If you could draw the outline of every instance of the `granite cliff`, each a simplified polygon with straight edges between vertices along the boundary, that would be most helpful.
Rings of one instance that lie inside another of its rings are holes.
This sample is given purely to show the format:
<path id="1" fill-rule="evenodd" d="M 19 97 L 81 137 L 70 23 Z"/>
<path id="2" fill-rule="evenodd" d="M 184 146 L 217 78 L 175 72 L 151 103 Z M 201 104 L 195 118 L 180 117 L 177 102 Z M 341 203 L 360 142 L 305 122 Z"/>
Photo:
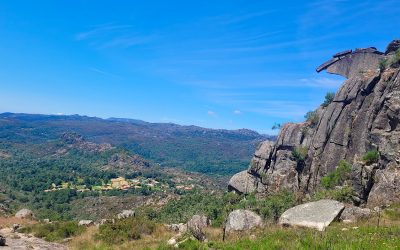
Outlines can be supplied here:
<path id="1" fill-rule="evenodd" d="M 341 160 L 348 162 L 351 166 L 351 172 L 348 182 L 354 191 L 352 199 L 356 205 L 365 204 L 371 206 L 386 205 L 400 201 L 400 72 L 399 68 L 400 52 L 400 40 L 394 40 L 388 46 L 384 54 L 373 47 L 369 48 L 343 51 L 334 55 L 332 59 L 317 68 L 317 72 L 325 70 L 329 73 L 341 75 L 347 79 L 336 93 L 332 102 L 325 106 L 321 106 L 313 112 L 313 119 L 300 123 L 288 123 L 283 126 L 275 143 L 267 141 L 261 143 L 254 155 L 248 170 L 238 173 L 232 177 L 229 183 L 229 189 L 242 193 L 259 192 L 269 194 L 285 189 L 303 194 L 311 194 L 321 188 L 321 178 L 336 170 Z M 372 162 L 366 162 L 362 157 L 369 152 L 377 152 L 378 158 Z M 300 152 L 303 156 L 301 160 L 296 159 L 293 152 Z"/>

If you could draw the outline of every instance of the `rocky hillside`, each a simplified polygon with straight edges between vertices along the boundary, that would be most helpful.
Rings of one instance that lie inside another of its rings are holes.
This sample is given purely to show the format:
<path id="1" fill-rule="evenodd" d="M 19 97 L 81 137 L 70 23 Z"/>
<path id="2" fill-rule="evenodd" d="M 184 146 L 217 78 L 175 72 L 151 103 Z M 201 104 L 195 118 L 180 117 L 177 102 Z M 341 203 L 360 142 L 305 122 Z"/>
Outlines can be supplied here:
<path id="1" fill-rule="evenodd" d="M 263 193 L 272 193 L 283 189 L 287 189 L 302 194 L 313 194 L 322 188 L 333 184 L 334 188 L 339 189 L 347 186 L 353 189 L 352 199 L 355 204 L 366 204 L 370 206 L 385 205 L 400 201 L 400 81 L 399 71 L 400 51 L 400 40 L 395 40 L 388 45 L 387 50 L 383 53 L 373 48 L 350 50 L 335 54 L 332 59 L 317 68 L 317 72 L 325 70 L 329 73 L 340 75 L 347 78 L 330 103 L 320 107 L 309 115 L 307 121 L 302 123 L 288 123 L 283 126 L 276 142 L 272 143 L 267 141 L 261 144 L 254 156 L 249 169 L 232 176 L 228 187 L 241 193 L 247 193 L 257 191 Z M 340 181 L 343 172 L 347 167 L 349 172 L 347 178 Z"/>

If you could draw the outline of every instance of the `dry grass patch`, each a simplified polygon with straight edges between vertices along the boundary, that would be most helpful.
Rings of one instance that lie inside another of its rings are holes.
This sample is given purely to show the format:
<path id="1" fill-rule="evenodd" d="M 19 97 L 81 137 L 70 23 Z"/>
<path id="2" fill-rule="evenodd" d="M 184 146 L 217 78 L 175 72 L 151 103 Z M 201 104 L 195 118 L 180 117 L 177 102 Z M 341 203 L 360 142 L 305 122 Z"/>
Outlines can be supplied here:
<path id="1" fill-rule="evenodd" d="M 35 221 L 26 219 L 22 219 L 14 217 L 0 217 L 0 229 L 3 228 L 11 227 L 13 224 L 28 225 L 32 225 L 38 223 Z"/>
<path id="2" fill-rule="evenodd" d="M 172 237 L 175 235 L 174 233 L 167 231 L 163 225 L 156 225 L 155 229 L 151 235 L 143 235 L 140 239 L 128 241 L 121 244 L 107 244 L 95 238 L 98 233 L 98 228 L 94 226 L 89 228 L 82 234 L 78 236 L 73 238 L 69 245 L 70 249 L 75 250 L 128 250 L 151 249 L 155 249 L 161 244 L 168 241 Z"/>

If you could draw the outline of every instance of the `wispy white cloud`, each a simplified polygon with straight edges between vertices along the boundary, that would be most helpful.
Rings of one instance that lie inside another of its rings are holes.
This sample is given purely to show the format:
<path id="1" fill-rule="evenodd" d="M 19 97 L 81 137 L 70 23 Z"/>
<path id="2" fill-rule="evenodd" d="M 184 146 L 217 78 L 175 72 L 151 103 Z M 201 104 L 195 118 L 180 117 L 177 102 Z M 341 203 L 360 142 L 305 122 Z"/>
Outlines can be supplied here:
<path id="1" fill-rule="evenodd" d="M 99 25 L 92 28 L 86 31 L 77 33 L 75 36 L 75 39 L 79 41 L 82 40 L 84 40 L 95 37 L 96 36 L 101 35 L 105 33 L 115 32 L 116 31 L 125 30 L 129 29 L 133 27 L 132 25 L 124 25 L 106 24 L 102 24 L 104 25 Z"/>
<path id="2" fill-rule="evenodd" d="M 208 115 L 213 117 L 217 116 L 216 112 L 209 110 L 207 113 Z"/>
<path id="3" fill-rule="evenodd" d="M 239 110 L 235 110 L 234 109 L 233 114 L 238 115 L 242 114 L 243 113 Z"/>
<path id="4" fill-rule="evenodd" d="M 215 22 L 218 22 L 218 24 L 223 25 L 229 25 L 247 21 L 255 18 L 264 16 L 272 13 L 276 11 L 278 11 L 274 9 L 270 9 L 270 10 L 257 11 L 240 14 L 233 15 L 231 14 L 221 15 L 208 18 L 208 20 Z"/>
<path id="5" fill-rule="evenodd" d="M 118 78 L 120 77 L 112 73 L 102 70 L 99 69 L 94 67 L 90 67 L 89 70 L 96 73 L 106 76 L 111 77 Z"/>
<path id="6" fill-rule="evenodd" d="M 321 77 L 317 78 L 306 78 L 300 79 L 301 84 L 305 86 L 305 87 L 322 88 L 338 88 L 343 82 L 343 80 L 330 78 L 326 77 Z"/>
<path id="7" fill-rule="evenodd" d="M 272 117 L 275 117 L 298 121 L 303 119 L 305 113 L 310 110 L 309 107 L 305 106 L 304 103 L 285 101 L 264 101 L 257 105 L 254 105 L 254 108 L 250 108 L 245 110 L 246 112 L 250 112 L 264 115 Z"/>
<path id="8" fill-rule="evenodd" d="M 89 30 L 75 34 L 75 39 L 78 41 L 87 41 L 92 46 L 99 49 L 103 49 L 107 48 L 116 47 L 126 48 L 138 45 L 146 44 L 152 41 L 158 37 L 154 34 L 146 35 L 148 34 L 140 34 L 134 31 L 134 25 L 126 25 L 107 24 L 103 25 L 99 25 Z"/>

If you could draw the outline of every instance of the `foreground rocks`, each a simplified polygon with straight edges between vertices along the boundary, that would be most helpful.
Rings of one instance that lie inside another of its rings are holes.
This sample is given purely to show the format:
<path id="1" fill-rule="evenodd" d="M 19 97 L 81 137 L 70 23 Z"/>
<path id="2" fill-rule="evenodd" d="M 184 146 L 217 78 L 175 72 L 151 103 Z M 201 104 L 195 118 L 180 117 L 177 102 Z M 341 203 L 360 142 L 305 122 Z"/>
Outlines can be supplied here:
<path id="1" fill-rule="evenodd" d="M 67 250 L 68 248 L 61 244 L 48 242 L 36 237 L 29 235 L 21 234 L 23 233 L 14 232 L 9 228 L 0 229 L 0 235 L 4 236 L 0 239 L 0 250 L 25 250 L 29 249 L 38 250 Z M 5 245 L 1 246 L 2 239 Z"/>
<path id="2" fill-rule="evenodd" d="M 361 220 L 370 218 L 372 216 L 372 212 L 371 209 L 367 208 L 362 208 L 354 206 L 350 206 L 352 207 L 346 207 L 343 211 L 340 216 L 340 221 L 344 222 L 345 223 L 353 223 L 358 221 Z"/>
<path id="3" fill-rule="evenodd" d="M 32 219 L 33 217 L 33 212 L 31 210 L 24 208 L 20 210 L 15 214 L 16 219 L 17 218 L 24 219 Z"/>
<path id="4" fill-rule="evenodd" d="M 167 230 L 175 232 L 179 234 L 182 234 L 187 232 L 187 224 L 183 223 L 178 223 L 180 224 L 171 224 L 165 225 L 167 229 Z"/>
<path id="5" fill-rule="evenodd" d="M 351 178 L 347 182 L 355 192 L 352 198 L 356 205 L 366 204 L 370 207 L 384 206 L 400 202 L 400 134 L 400 66 L 394 53 L 400 48 L 400 40 L 392 41 L 384 53 L 372 48 L 349 50 L 335 54 L 332 59 L 320 66 L 317 71 L 327 70 L 329 73 L 338 74 L 348 78 L 339 89 L 331 102 L 320 106 L 313 114 L 310 119 L 302 123 L 290 123 L 283 125 L 276 141 L 272 146 L 269 142 L 264 142 L 257 150 L 248 170 L 234 175 L 229 183 L 228 189 L 243 193 L 255 192 L 270 193 L 275 193 L 285 189 L 296 193 L 311 194 L 321 189 L 321 178 L 336 170 L 341 159 L 352 165 Z M 362 157 L 370 151 L 378 151 L 378 157 L 371 162 L 365 162 Z"/>
<path id="6" fill-rule="evenodd" d="M 247 210 L 238 209 L 231 212 L 228 216 L 225 227 L 225 234 L 228 234 L 235 231 L 242 231 L 252 229 L 257 227 L 261 227 L 263 225 L 262 218 L 254 212 Z"/>
<path id="7" fill-rule="evenodd" d="M 279 220 L 279 224 L 286 226 L 296 226 L 314 228 L 320 231 L 324 231 L 327 226 L 340 215 L 344 208 L 344 204 L 337 201 L 331 200 L 319 200 L 319 201 L 302 204 L 289 209 L 282 214 Z"/>

